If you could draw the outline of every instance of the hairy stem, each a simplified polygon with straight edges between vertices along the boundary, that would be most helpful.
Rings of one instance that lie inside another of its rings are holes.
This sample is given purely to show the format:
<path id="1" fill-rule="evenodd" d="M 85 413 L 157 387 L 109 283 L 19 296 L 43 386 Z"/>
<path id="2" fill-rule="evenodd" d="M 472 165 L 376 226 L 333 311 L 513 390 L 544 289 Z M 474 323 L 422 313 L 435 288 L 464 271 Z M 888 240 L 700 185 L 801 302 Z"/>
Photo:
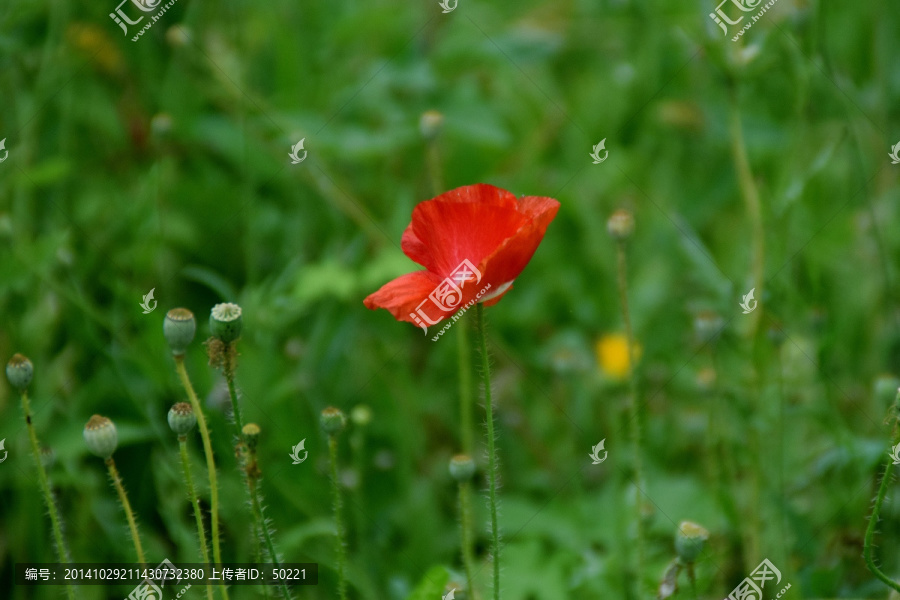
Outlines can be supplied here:
<path id="1" fill-rule="evenodd" d="M 221 558 L 218 517 L 219 503 L 216 468 L 206 420 L 198 399 L 185 368 L 183 355 L 174 356 L 177 372 L 196 416 L 203 444 L 207 466 L 211 499 L 211 527 L 213 558 L 215 565 L 221 565 Z M 222 583 L 220 588 L 223 599 L 228 600 L 227 587 Z"/>
<path id="2" fill-rule="evenodd" d="M 337 439 L 335 435 L 331 434 L 328 439 L 332 486 L 332 495 L 336 532 L 336 552 L 337 556 L 339 599 L 346 600 L 347 596 L 345 573 L 346 559 L 345 536 L 342 515 L 342 501 L 338 476 L 338 464 Z"/>
<path id="3" fill-rule="evenodd" d="M 496 492 L 497 482 L 497 466 L 490 372 L 490 365 L 487 349 L 483 303 L 476 303 L 477 326 L 482 364 L 482 372 L 484 385 L 489 467 L 489 501 L 491 517 L 493 572 L 493 594 L 494 600 L 500 600 L 500 534 L 499 530 Z"/>
<path id="4" fill-rule="evenodd" d="M 205 529 L 203 522 L 198 498 L 196 494 L 187 451 L 186 436 L 182 435 L 178 437 L 182 467 L 190 500 L 192 505 L 197 528 L 200 551 L 202 562 L 206 565 L 210 565 Z M 213 596 L 212 585 L 206 584 L 207 600 L 212 600 Z"/>
<path id="5" fill-rule="evenodd" d="M 638 403 L 637 392 L 636 349 L 629 310 L 627 288 L 627 262 L 624 241 L 617 242 L 617 283 L 626 335 L 629 360 L 629 381 L 628 416 L 631 432 L 633 463 L 636 492 L 635 496 L 636 524 L 636 546 L 635 550 L 636 562 L 635 566 L 637 594 L 638 599 L 642 596 L 641 571 L 644 561 L 643 496 L 645 486 L 642 461 L 642 447 L 641 416 Z"/>
<path id="6" fill-rule="evenodd" d="M 868 568 L 876 577 L 895 591 L 900 592 L 900 584 L 890 578 L 876 565 L 873 557 L 874 545 L 874 538 L 882 505 L 891 481 L 893 462 L 890 457 L 886 463 L 885 468 L 869 521 L 864 540 L 864 558 Z M 896 419 L 892 439 L 892 446 L 896 446 L 900 441 L 900 419 Z M 900 391 L 894 404 L 900 403 Z"/>
<path id="7" fill-rule="evenodd" d="M 269 528 L 264 519 L 263 510 L 257 483 L 258 483 L 259 472 L 256 461 L 255 451 L 251 449 L 250 453 L 251 467 L 248 471 L 247 482 L 256 529 L 261 529 L 266 548 L 272 562 L 277 570 L 280 567 L 273 540 Z M 282 594 L 285 599 L 291 599 L 290 591 L 286 583 L 282 582 L 281 587 Z"/>
<path id="8" fill-rule="evenodd" d="M 134 514 L 123 486 L 113 458 L 111 457 L 105 460 L 111 478 L 125 512 L 133 542 L 136 550 L 138 562 L 143 566 L 146 562 L 135 519 Z"/>
<path id="9" fill-rule="evenodd" d="M 224 352 L 223 363 L 223 370 L 226 380 L 232 405 L 233 415 L 237 429 L 239 440 L 242 436 L 243 422 L 238 402 L 236 390 L 234 382 L 234 372 L 235 368 L 234 361 L 234 342 L 230 342 L 227 346 Z"/>
<path id="10" fill-rule="evenodd" d="M 41 456 L 40 447 L 35 429 L 32 420 L 30 409 L 30 403 L 26 389 L 21 392 L 21 397 L 32 453 L 36 464 L 40 488 L 49 513 L 56 549 L 60 562 L 68 564 L 71 560 L 63 536 L 60 516 L 50 488 L 49 480 Z M 75 599 L 75 591 L 72 585 L 66 585 L 67 595 L 70 600 Z"/>

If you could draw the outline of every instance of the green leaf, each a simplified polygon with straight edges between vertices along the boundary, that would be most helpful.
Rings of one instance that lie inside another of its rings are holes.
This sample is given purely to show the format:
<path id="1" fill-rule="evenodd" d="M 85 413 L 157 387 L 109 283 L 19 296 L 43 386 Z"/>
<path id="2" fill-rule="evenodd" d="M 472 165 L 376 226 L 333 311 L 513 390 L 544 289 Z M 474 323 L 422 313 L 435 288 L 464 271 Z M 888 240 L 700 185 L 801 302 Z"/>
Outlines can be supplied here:
<path id="1" fill-rule="evenodd" d="M 407 600 L 436 600 L 444 595 L 444 589 L 450 577 L 448 569 L 443 566 L 434 566 L 425 574 L 413 592 L 408 596 Z"/>

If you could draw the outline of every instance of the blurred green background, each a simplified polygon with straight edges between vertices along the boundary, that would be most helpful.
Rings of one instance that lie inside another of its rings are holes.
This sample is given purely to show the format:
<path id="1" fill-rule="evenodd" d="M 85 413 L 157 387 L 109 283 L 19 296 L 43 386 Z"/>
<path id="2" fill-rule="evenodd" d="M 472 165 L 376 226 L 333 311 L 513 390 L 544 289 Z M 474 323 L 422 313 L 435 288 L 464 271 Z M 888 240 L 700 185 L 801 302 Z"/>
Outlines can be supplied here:
<path id="1" fill-rule="evenodd" d="M 781 0 L 735 44 L 709 18 L 712 2 L 548 0 L 460 2 L 445 15 L 436 1 L 178 2 L 135 43 L 109 18 L 116 1 L 7 0 L 0 5 L 0 134 L 10 155 L 0 166 L 0 358 L 26 353 L 36 366 L 32 393 L 37 434 L 56 456 L 50 472 L 73 558 L 78 562 L 133 561 L 133 549 L 101 460 L 87 453 L 80 432 L 93 412 L 113 418 L 121 436 L 116 455 L 151 561 L 198 562 L 193 522 L 165 412 L 183 398 L 161 330 L 166 310 L 185 305 L 202 324 L 186 363 L 207 408 L 219 462 L 225 561 L 249 561 L 254 554 L 245 494 L 232 450 L 220 375 L 205 364 L 208 309 L 221 300 L 241 303 L 245 325 L 237 378 L 246 420 L 260 424 L 262 485 L 278 548 L 287 561 L 320 563 L 320 585 L 295 590 L 295 598 L 336 598 L 327 452 L 317 415 L 326 406 L 371 408 L 370 423 L 351 423 L 339 447 L 349 529 L 350 597 L 365 599 L 439 598 L 446 578 L 460 576 L 455 488 L 446 464 L 459 449 L 456 344 L 450 335 L 434 343 L 415 328 L 362 306 L 362 298 L 392 278 L 417 268 L 398 248 L 414 204 L 440 190 L 484 181 L 521 194 L 557 197 L 563 206 L 530 264 L 501 303 L 488 309 L 502 478 L 504 599 L 628 598 L 634 514 L 625 408 L 628 386 L 595 352 L 597 340 L 624 332 L 616 284 L 616 254 L 605 221 L 617 207 L 634 211 L 637 230 L 628 245 L 629 299 L 641 356 L 638 372 L 645 444 L 647 552 L 639 580 L 649 598 L 674 553 L 673 536 L 681 519 L 697 521 L 712 533 L 697 566 L 699 597 L 722 598 L 765 557 L 778 566 L 793 598 L 886 598 L 887 590 L 864 568 L 862 544 L 870 503 L 890 447 L 886 418 L 900 374 L 900 312 L 897 300 L 898 174 L 887 153 L 900 139 L 900 6 L 884 0 L 863 3 Z M 13 587 L 13 563 L 55 561 L 18 397 L 6 384 L 0 386 L 0 434 L 10 455 L 0 466 L 0 598 L 62 598 L 63 587 Z M 900 509 L 887 502 L 876 553 L 887 574 L 900 575 Z M 480 597 L 489 596 L 487 510 L 475 497 Z M 418 127 L 427 109 L 444 114 L 443 129 L 430 151 Z M 123 598 L 131 588 L 83 587 L 82 598 Z M 191 437 L 194 472 L 207 499 L 200 439 Z M 596 467 L 586 455 L 603 438 L 610 458 Z M 754 286 L 759 307 L 745 316 L 737 303 Z M 303 438 L 310 460 L 292 466 L 288 453 Z M 294 166 L 286 154 L 303 137 L 308 158 Z M 138 303 L 152 287 L 160 307 L 145 316 Z M 610 158 L 594 166 L 588 153 L 603 138 Z M 260 588 L 235 588 L 232 599 L 263 597 Z M 477 489 L 484 489 L 485 461 L 480 450 Z"/>

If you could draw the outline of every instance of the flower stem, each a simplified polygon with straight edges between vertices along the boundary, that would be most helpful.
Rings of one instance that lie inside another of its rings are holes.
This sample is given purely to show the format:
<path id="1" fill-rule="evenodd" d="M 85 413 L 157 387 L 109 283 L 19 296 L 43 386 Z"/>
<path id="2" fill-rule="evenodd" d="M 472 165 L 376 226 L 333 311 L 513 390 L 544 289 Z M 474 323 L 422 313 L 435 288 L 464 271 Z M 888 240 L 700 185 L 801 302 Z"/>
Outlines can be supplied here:
<path id="1" fill-rule="evenodd" d="M 328 440 L 331 472 L 333 505 L 336 530 L 336 548 L 338 571 L 338 581 L 339 596 L 340 600 L 346 600 L 347 596 L 345 575 L 346 553 L 344 528 L 342 518 L 342 503 L 338 473 L 337 436 L 330 433 Z"/>
<path id="2" fill-rule="evenodd" d="M 178 437 L 182 466 L 186 483 L 196 522 L 202 562 L 206 565 L 210 564 L 206 538 L 205 528 L 203 524 L 199 501 L 196 494 L 187 451 L 186 436 L 182 435 Z M 212 585 L 206 585 L 207 596 L 208 600 L 213 600 Z"/>
<path id="3" fill-rule="evenodd" d="M 191 383 L 185 367 L 183 354 L 174 356 L 177 372 L 191 404 L 193 411 L 197 418 L 207 464 L 211 498 L 211 527 L 213 558 L 215 565 L 221 565 L 221 557 L 219 535 L 218 513 L 219 503 L 216 469 L 211 443 L 205 417 L 196 394 Z M 220 589 L 224 600 L 228 599 L 227 587 L 222 583 Z"/>
<path id="4" fill-rule="evenodd" d="M 71 561 L 63 536 L 60 517 L 54 500 L 45 468 L 41 458 L 40 448 L 37 436 L 32 420 L 30 409 L 30 403 L 26 389 L 20 393 L 32 452 L 37 468 L 39 482 L 43 497 L 49 513 L 57 554 L 61 563 L 70 563 Z M 69 600 L 76 598 L 74 587 L 69 583 L 66 587 Z"/>
<path id="5" fill-rule="evenodd" d="M 238 402 L 234 380 L 234 371 L 235 367 L 234 362 L 234 342 L 230 342 L 225 348 L 223 362 L 223 370 L 226 380 L 232 405 L 233 415 L 238 433 L 238 438 L 241 438 L 243 426 L 242 418 Z"/>
<path id="6" fill-rule="evenodd" d="M 105 460 L 111 478 L 125 512 L 132 538 L 136 551 L 138 561 L 142 566 L 146 564 L 146 561 L 133 512 L 119 475 L 112 457 Z"/>
<path id="7" fill-rule="evenodd" d="M 255 450 L 251 446 L 250 455 L 251 463 L 247 470 L 247 482 L 255 524 L 254 529 L 261 529 L 268 554 L 276 569 L 280 568 L 273 540 L 269 528 L 264 519 L 262 505 L 257 485 L 260 472 L 259 473 Z M 283 597 L 286 599 L 291 599 L 290 591 L 286 583 L 282 582 L 281 585 Z"/>
<path id="8" fill-rule="evenodd" d="M 629 310 L 627 288 L 627 266 L 625 242 L 621 240 L 617 242 L 617 283 L 627 340 L 629 363 L 629 379 L 628 416 L 631 432 L 634 474 L 636 491 L 635 496 L 636 522 L 636 576 L 637 598 L 642 596 L 642 584 L 641 573 L 644 562 L 643 494 L 645 487 L 642 462 L 642 449 L 641 416 L 638 404 L 637 393 L 636 350 Z"/>
<path id="9" fill-rule="evenodd" d="M 473 568 L 474 563 L 473 556 L 472 523 L 472 519 L 470 499 L 470 492 L 471 484 L 467 480 L 459 483 L 459 504 L 461 535 L 462 553 L 463 563 L 467 581 L 468 596 L 474 599 L 477 598 L 474 585 Z"/>
<path id="10" fill-rule="evenodd" d="M 491 519 L 494 600 L 499 600 L 500 596 L 500 535 L 498 523 L 498 517 L 496 493 L 497 483 L 497 465 L 491 387 L 489 358 L 487 349 L 483 303 L 476 303 L 476 310 L 477 325 L 482 363 L 482 372 L 484 384 L 489 466 L 489 499 Z"/>
<path id="11" fill-rule="evenodd" d="M 693 561 L 686 564 L 687 575 L 691 585 L 692 596 L 693 600 L 697 600 L 698 598 L 696 580 L 696 576 Z"/>
<path id="12" fill-rule="evenodd" d="M 864 558 L 868 568 L 875 576 L 895 591 L 900 592 L 900 584 L 885 575 L 875 563 L 873 556 L 875 531 L 878 523 L 881 508 L 891 481 L 893 461 L 889 459 L 886 463 L 885 469 L 873 507 L 864 539 Z M 896 419 L 892 439 L 892 447 L 900 442 L 900 419 Z M 895 407 L 900 401 L 900 392 L 898 392 Z"/>

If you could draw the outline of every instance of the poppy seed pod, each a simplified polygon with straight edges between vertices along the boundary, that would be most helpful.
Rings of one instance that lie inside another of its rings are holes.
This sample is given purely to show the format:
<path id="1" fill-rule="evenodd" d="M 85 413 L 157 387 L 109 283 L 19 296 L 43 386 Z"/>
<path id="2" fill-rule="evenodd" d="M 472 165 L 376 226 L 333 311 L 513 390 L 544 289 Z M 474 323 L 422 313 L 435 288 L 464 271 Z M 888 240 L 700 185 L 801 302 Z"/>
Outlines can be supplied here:
<path id="1" fill-rule="evenodd" d="M 261 431 L 260 427 L 254 423 L 248 423 L 242 427 L 242 433 L 249 448 L 252 450 L 256 448 Z"/>
<path id="2" fill-rule="evenodd" d="M 609 218 L 607 222 L 607 230 L 614 239 L 621 241 L 629 238 L 633 233 L 635 224 L 633 214 L 629 211 L 622 209 L 618 209 Z"/>
<path id="3" fill-rule="evenodd" d="M 210 315 L 210 328 L 212 336 L 227 344 L 239 338 L 242 330 L 242 310 L 239 305 L 232 303 L 221 303 L 214 306 Z"/>
<path id="4" fill-rule="evenodd" d="M 422 136 L 428 141 L 434 140 L 441 132 L 444 119 L 443 114 L 435 110 L 428 110 L 422 114 L 419 125 Z"/>
<path id="5" fill-rule="evenodd" d="M 675 538 L 675 546 L 677 555 L 683 562 L 690 563 L 694 562 L 702 551 L 709 536 L 709 532 L 704 528 L 698 524 L 688 521 L 682 521 L 678 528 Z"/>
<path id="6" fill-rule="evenodd" d="M 320 424 L 323 431 L 330 435 L 334 435 L 342 431 L 346 425 L 346 418 L 343 412 L 334 407 L 328 407 L 322 411 L 320 418 Z"/>
<path id="7" fill-rule="evenodd" d="M 475 464 L 470 456 L 461 454 L 451 458 L 449 465 L 449 472 L 454 479 L 459 482 L 464 482 L 469 480 L 475 474 Z"/>
<path id="8" fill-rule="evenodd" d="M 185 308 L 176 308 L 168 311 L 164 320 L 164 336 L 172 351 L 173 355 L 180 356 L 184 354 L 187 348 L 193 340 L 196 332 L 196 320 L 192 312 Z"/>
<path id="9" fill-rule="evenodd" d="M 7 377 L 11 385 L 17 390 L 21 392 L 25 390 L 33 379 L 33 366 L 30 360 L 22 354 L 15 353 L 9 361 L 6 367 L 6 371 Z"/>
<path id="10" fill-rule="evenodd" d="M 179 402 L 172 406 L 169 411 L 167 418 L 170 427 L 177 435 L 184 435 L 191 431 L 198 421 L 190 404 L 183 402 Z"/>
<path id="11" fill-rule="evenodd" d="M 95 414 L 90 419 L 85 426 L 83 436 L 88 449 L 94 454 L 106 460 L 110 458 L 116 449 L 118 440 L 116 427 L 110 419 Z"/>

